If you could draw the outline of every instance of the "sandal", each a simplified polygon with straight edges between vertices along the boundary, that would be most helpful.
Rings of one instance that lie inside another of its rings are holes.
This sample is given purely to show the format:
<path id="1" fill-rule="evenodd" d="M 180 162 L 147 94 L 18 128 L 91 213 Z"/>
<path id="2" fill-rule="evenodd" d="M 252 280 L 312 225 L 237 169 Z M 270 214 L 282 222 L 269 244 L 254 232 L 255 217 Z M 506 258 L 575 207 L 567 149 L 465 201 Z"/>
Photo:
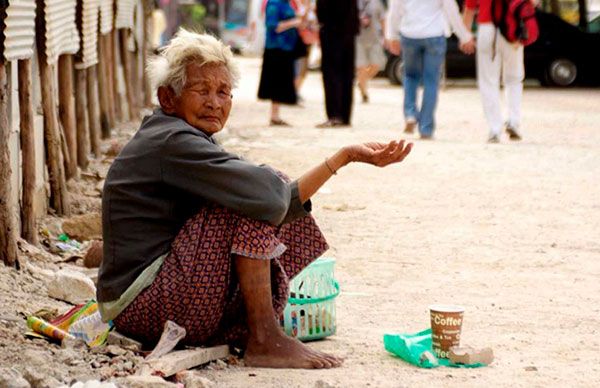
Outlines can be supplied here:
<path id="1" fill-rule="evenodd" d="M 281 119 L 271 119 L 270 122 L 270 126 L 280 126 L 289 127 L 290 125 L 290 124 Z"/>

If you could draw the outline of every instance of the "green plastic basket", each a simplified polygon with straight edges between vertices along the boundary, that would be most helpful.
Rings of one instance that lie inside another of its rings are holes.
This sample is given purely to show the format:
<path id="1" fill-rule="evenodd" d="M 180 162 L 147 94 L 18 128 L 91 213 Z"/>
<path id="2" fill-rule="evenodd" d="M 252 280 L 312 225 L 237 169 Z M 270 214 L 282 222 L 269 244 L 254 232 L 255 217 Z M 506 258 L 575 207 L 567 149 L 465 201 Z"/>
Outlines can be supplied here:
<path id="1" fill-rule="evenodd" d="M 334 334 L 336 330 L 335 299 L 339 294 L 340 288 L 334 277 L 334 270 L 335 258 L 318 258 L 290 281 L 290 296 L 283 314 L 283 324 L 286 334 L 304 341 L 320 339 Z"/>

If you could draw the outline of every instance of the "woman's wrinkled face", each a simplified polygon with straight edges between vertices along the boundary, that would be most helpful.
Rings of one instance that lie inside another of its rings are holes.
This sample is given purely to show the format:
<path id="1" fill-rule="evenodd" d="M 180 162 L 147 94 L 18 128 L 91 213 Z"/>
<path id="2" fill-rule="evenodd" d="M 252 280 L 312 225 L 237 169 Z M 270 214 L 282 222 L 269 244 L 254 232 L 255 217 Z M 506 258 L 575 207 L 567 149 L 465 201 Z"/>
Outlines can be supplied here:
<path id="1" fill-rule="evenodd" d="M 210 135 L 220 131 L 224 126 L 228 118 L 232 104 L 232 88 L 230 75 L 225 65 L 221 64 L 206 64 L 202 66 L 195 64 L 189 64 L 186 68 L 186 82 L 179 96 L 174 97 L 173 113 L 184 120 L 190 125 Z"/>

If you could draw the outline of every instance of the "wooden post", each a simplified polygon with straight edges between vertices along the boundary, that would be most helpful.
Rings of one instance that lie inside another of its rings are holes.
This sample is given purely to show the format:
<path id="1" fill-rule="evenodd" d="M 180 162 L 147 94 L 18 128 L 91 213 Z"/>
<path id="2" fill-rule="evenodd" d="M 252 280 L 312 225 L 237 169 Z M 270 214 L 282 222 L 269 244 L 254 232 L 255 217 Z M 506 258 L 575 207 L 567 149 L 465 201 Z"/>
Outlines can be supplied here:
<path id="1" fill-rule="evenodd" d="M 6 68 L 6 63 L 0 57 L 0 260 L 9 266 L 16 266 L 18 258 L 17 255 L 16 230 L 15 223 L 11 213 L 9 200 L 11 189 L 11 174 L 9 148 L 10 124 L 8 118 L 8 82 Z"/>
<path id="2" fill-rule="evenodd" d="M 33 112 L 31 90 L 32 86 L 31 77 L 31 59 L 18 60 L 18 81 L 19 97 L 20 119 L 20 133 L 22 164 L 22 187 L 21 222 L 21 234 L 23 238 L 32 244 L 37 245 L 38 241 L 36 222 L 36 217 L 34 209 L 34 200 L 36 184 L 35 155 Z"/>
<path id="3" fill-rule="evenodd" d="M 106 85 L 108 94 L 109 110 L 109 121 L 111 124 L 111 128 L 115 127 L 117 121 L 116 110 L 116 104 L 117 104 L 113 78 L 114 78 L 115 74 L 113 67 L 113 54 L 111 50 L 112 45 L 111 44 L 112 35 L 109 32 L 108 34 L 100 36 L 100 40 L 103 47 L 105 57 Z"/>
<path id="4" fill-rule="evenodd" d="M 90 152 L 88 124 L 87 99 L 86 90 L 87 84 L 86 69 L 75 69 L 76 99 L 76 118 L 77 132 L 76 136 L 77 142 L 77 157 L 78 165 L 83 169 L 87 169 L 89 162 L 88 156 Z"/>
<path id="5" fill-rule="evenodd" d="M 115 112 L 116 120 L 121 122 L 128 119 L 127 113 L 123 112 L 123 102 L 121 96 L 119 92 L 118 71 L 118 55 L 116 51 L 117 47 L 119 47 L 118 38 L 118 33 L 116 29 L 113 29 L 110 36 L 110 46 L 109 51 L 111 58 L 111 74 L 113 94 L 115 103 Z"/>
<path id="6" fill-rule="evenodd" d="M 134 96 L 132 81 L 133 73 L 131 67 L 131 57 L 127 48 L 127 41 L 130 31 L 126 29 L 119 30 L 121 60 L 124 72 L 125 85 L 127 101 L 129 106 L 130 118 L 132 120 L 139 118 L 139 113 L 136 104 Z"/>
<path id="7" fill-rule="evenodd" d="M 52 66 L 46 62 L 45 55 L 38 50 L 40 78 L 42 97 L 42 102 L 44 122 L 44 134 L 46 146 L 46 160 L 48 167 L 49 178 L 51 191 L 51 203 L 58 215 L 70 215 L 69 203 L 61 152 L 61 141 L 58 122 L 55 97 L 56 92 Z"/>
<path id="8" fill-rule="evenodd" d="M 75 176 L 77 171 L 77 141 L 76 130 L 75 107 L 73 91 L 73 56 L 70 54 L 66 54 L 59 57 L 58 69 L 59 87 L 59 116 L 63 129 L 66 141 L 68 152 L 68 162 L 66 165 L 66 177 L 69 179 Z"/>
<path id="9" fill-rule="evenodd" d="M 130 36 L 134 42 L 135 50 L 133 51 L 127 50 L 130 60 L 131 80 L 132 95 L 136 111 L 137 110 L 141 109 L 143 102 L 143 93 L 144 91 L 141 82 L 139 67 L 141 59 L 141 54 L 140 47 L 137 41 L 133 32 L 130 32 Z"/>
<path id="10" fill-rule="evenodd" d="M 98 90 L 97 65 L 94 65 L 87 68 L 87 97 L 88 119 L 89 133 L 91 148 L 91 150 L 95 157 L 100 157 L 100 120 Z"/>
<path id="11" fill-rule="evenodd" d="M 152 107 L 152 86 L 149 78 L 146 72 L 146 67 L 148 63 L 148 57 L 150 45 L 150 40 L 153 32 L 152 15 L 154 5 L 154 1 L 145 0 L 143 4 L 144 14 L 143 27 L 142 60 L 143 60 L 142 73 L 142 80 L 144 88 L 144 107 Z"/>
<path id="12" fill-rule="evenodd" d="M 108 85 L 106 53 L 104 47 L 102 36 L 99 33 L 98 38 L 98 55 L 99 61 L 97 65 L 98 85 L 100 104 L 100 114 L 101 134 L 103 139 L 109 138 L 111 134 L 111 130 L 112 126 L 110 117 L 109 96 Z"/>
<path id="13" fill-rule="evenodd" d="M 36 40 L 43 112 L 44 132 L 44 136 L 46 152 L 46 164 L 48 168 L 48 173 L 50 185 L 50 189 L 51 205 L 59 216 L 66 215 L 70 215 L 70 207 L 63 162 L 61 150 L 61 139 L 57 111 L 56 109 L 58 105 L 55 99 L 56 93 L 56 85 L 53 65 L 49 64 L 46 57 L 45 36 L 46 27 L 43 16 L 43 12 L 36 13 Z"/>

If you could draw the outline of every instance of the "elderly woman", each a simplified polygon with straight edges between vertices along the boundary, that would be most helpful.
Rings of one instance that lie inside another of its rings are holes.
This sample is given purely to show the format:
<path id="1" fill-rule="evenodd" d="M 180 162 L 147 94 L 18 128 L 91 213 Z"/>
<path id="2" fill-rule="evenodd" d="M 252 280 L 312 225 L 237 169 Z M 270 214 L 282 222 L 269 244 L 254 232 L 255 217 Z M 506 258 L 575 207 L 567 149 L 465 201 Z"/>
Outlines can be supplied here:
<path id="1" fill-rule="evenodd" d="M 166 321 L 170 320 L 185 328 L 187 333 L 183 341 L 186 345 L 208 345 L 226 343 L 243 349 L 246 365 L 263 367 L 326 368 L 340 366 L 339 358 L 313 350 L 295 339 L 285 336 L 278 322 L 288 297 L 288 281 L 327 249 L 327 244 L 310 214 L 310 197 L 338 170 L 351 162 L 364 162 L 382 167 L 403 160 L 411 150 L 411 145 L 393 141 L 387 144 L 371 143 L 344 147 L 293 182 L 271 168 L 250 163 L 220 147 L 213 137 L 226 123 L 232 104 L 232 89 L 238 77 L 231 51 L 215 38 L 181 30 L 148 68 L 156 84 L 160 108 L 144 119 L 139 130 L 115 160 L 107 176 L 103 198 L 104 258 L 100 270 L 97 295 L 103 320 L 113 320 L 119 332 L 151 345 L 158 341 Z"/>

